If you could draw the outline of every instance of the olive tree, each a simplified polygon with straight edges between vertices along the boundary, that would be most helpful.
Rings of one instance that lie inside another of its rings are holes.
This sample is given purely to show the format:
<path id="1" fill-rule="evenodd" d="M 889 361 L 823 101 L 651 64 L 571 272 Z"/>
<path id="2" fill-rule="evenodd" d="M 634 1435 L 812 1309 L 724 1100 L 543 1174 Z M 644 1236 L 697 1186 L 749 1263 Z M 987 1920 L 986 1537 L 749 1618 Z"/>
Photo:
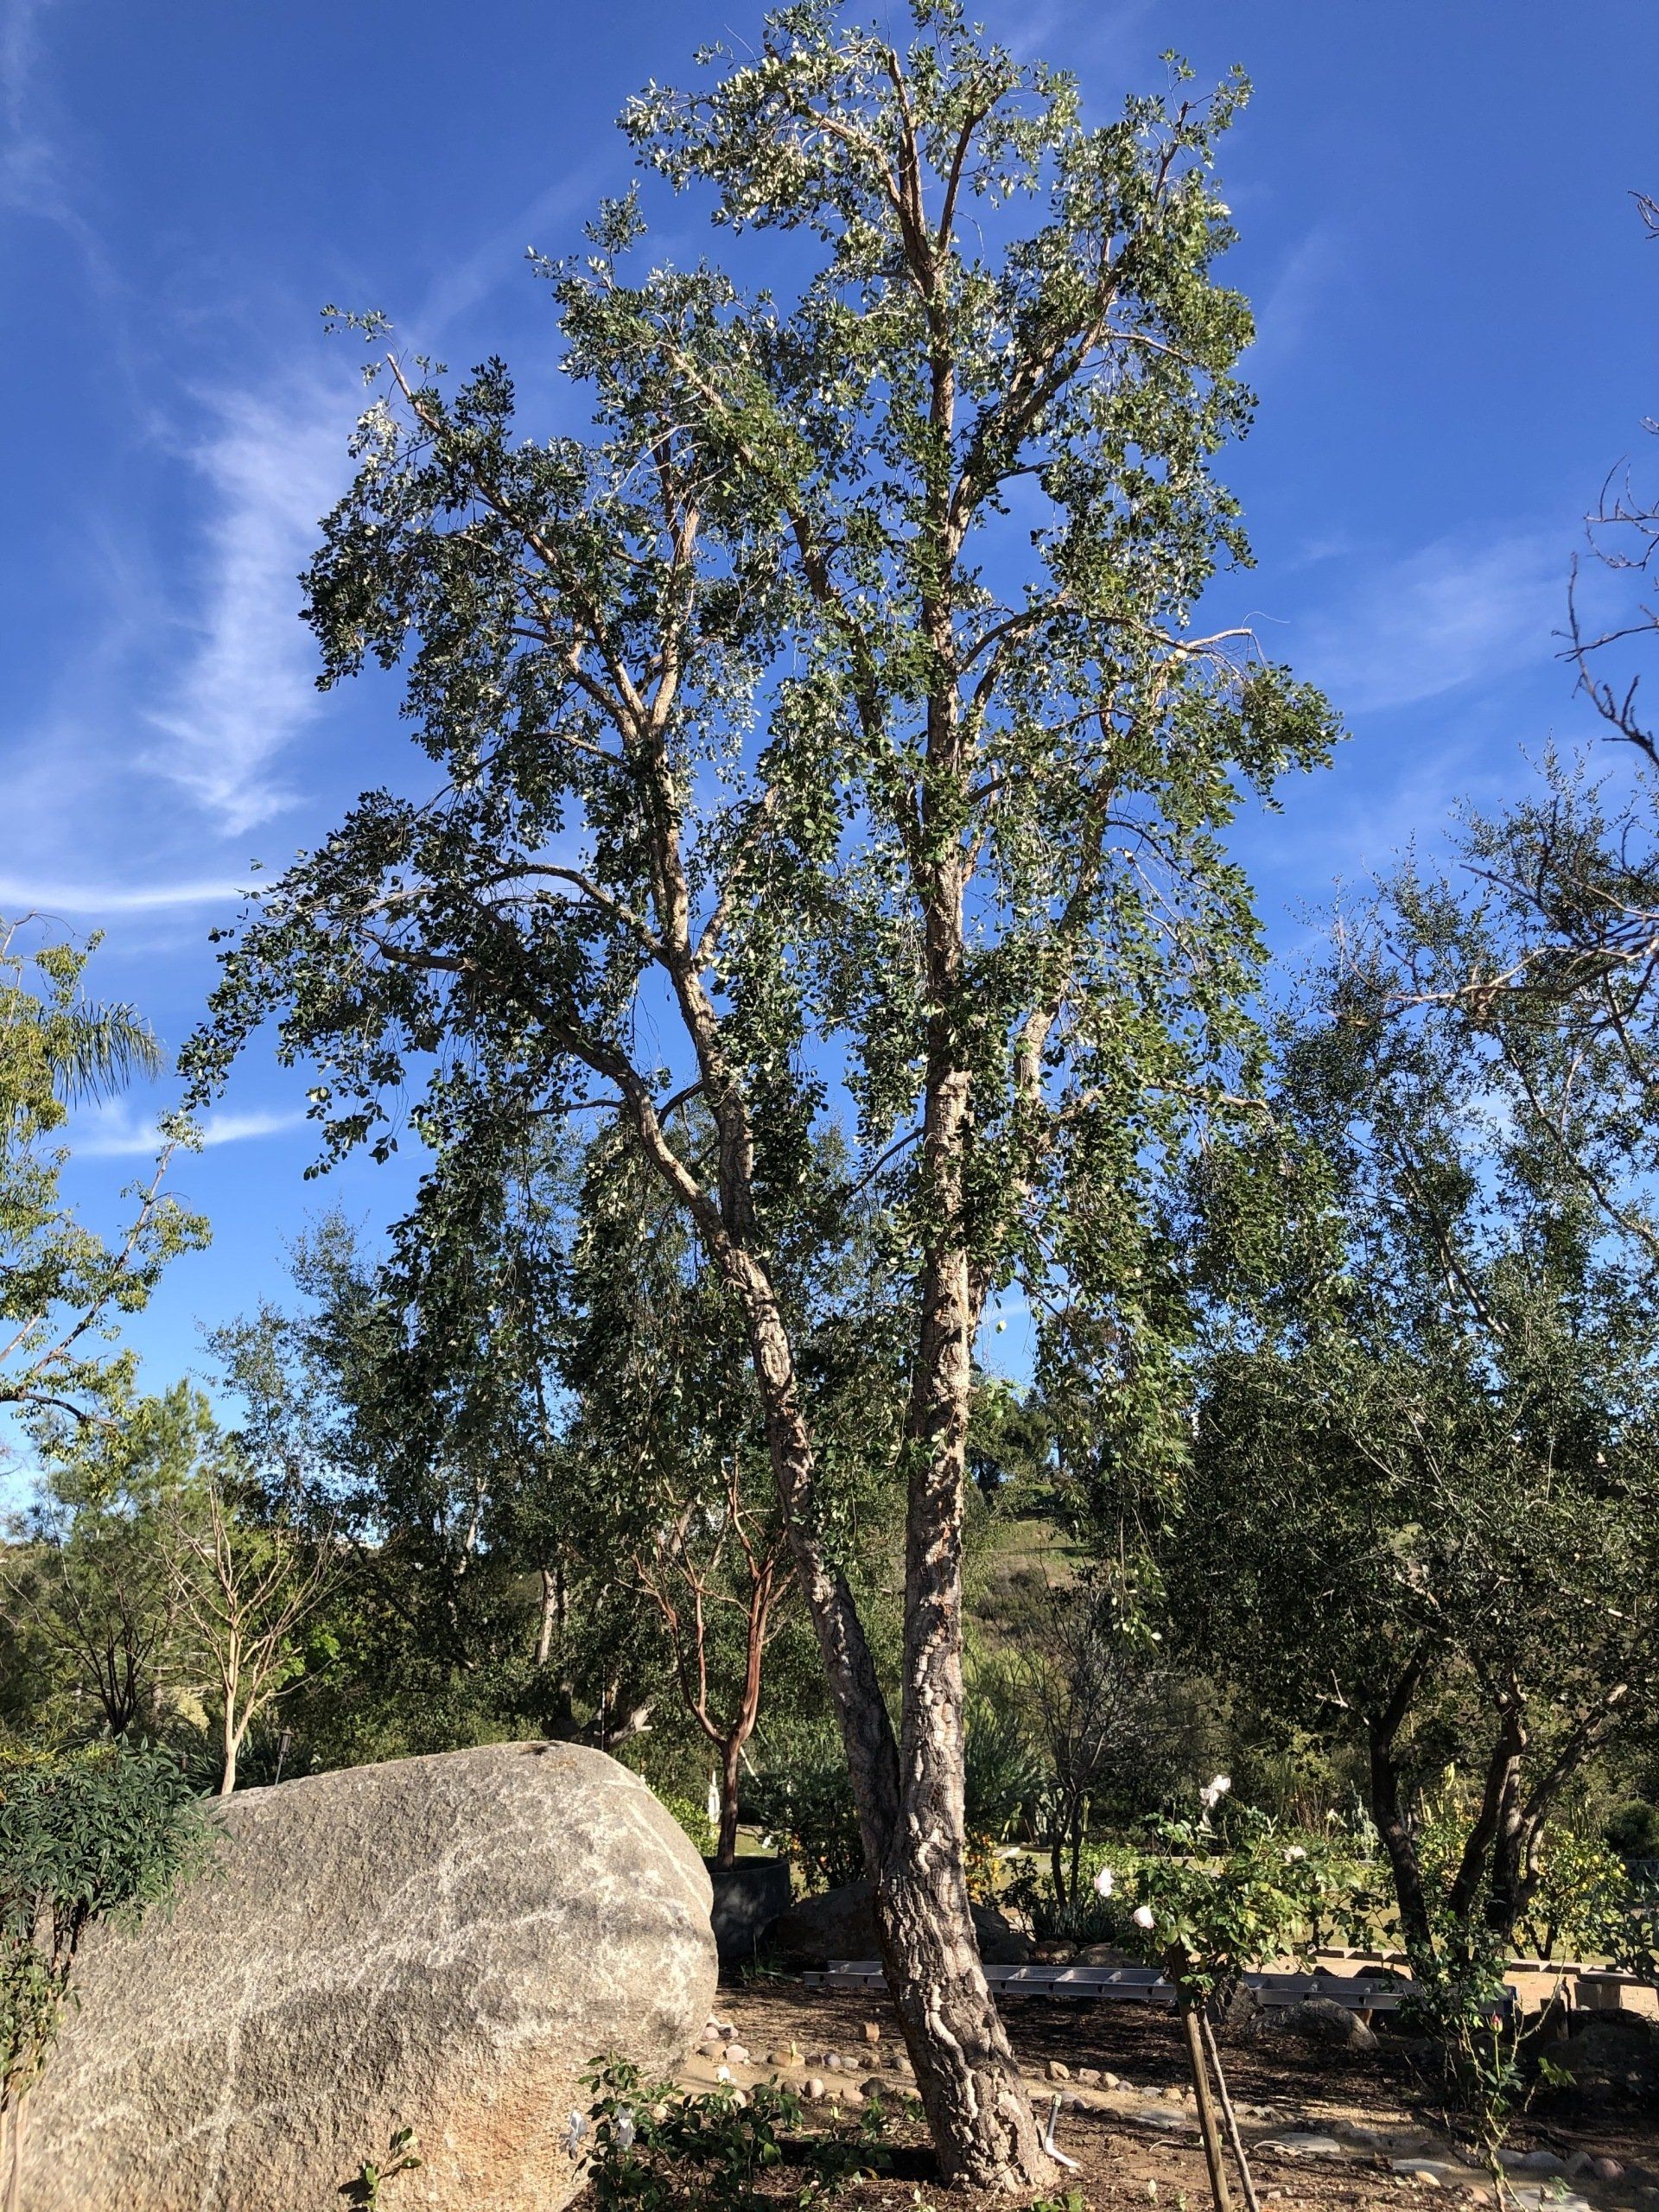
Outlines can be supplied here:
<path id="1" fill-rule="evenodd" d="M 580 256 L 539 262 L 585 421 L 541 439 L 519 429 L 508 369 L 492 360 L 457 384 L 420 358 L 392 358 L 357 434 L 358 474 L 309 571 L 309 613 L 330 684 L 375 661 L 397 671 L 433 788 L 368 792 L 322 842 L 282 874 L 236 935 L 193 1070 L 203 1092 L 271 1014 L 284 1056 L 315 1066 L 313 1103 L 331 1148 L 391 1149 L 404 1084 L 430 1072 L 416 1126 L 439 1144 L 499 1110 L 611 1116 L 684 1213 L 744 1319 L 772 1473 L 848 1754 L 885 1965 L 947 2176 L 1027 2190 L 1050 2171 L 976 1956 L 963 1871 L 962 1579 L 964 1460 L 976 1337 L 989 1297 L 1017 1275 L 1075 1314 L 1112 1313 L 1135 1388 L 1154 1387 L 1157 1346 L 1136 1301 L 1135 1190 L 1145 1159 L 1226 1088 L 1259 947 L 1246 887 L 1219 841 L 1241 793 L 1325 752 L 1328 710 L 1235 634 L 1205 636 L 1194 612 L 1217 565 L 1244 555 L 1236 511 L 1211 463 L 1249 413 L 1231 368 L 1252 334 L 1246 304 L 1212 274 L 1231 233 L 1211 157 L 1244 91 L 1132 99 L 1115 123 L 1089 124 L 1072 79 L 984 43 L 953 0 L 914 0 L 907 48 L 806 0 L 767 17 L 752 51 L 709 50 L 696 90 L 647 89 L 622 118 L 641 170 L 689 194 L 733 246 L 733 264 L 645 265 L 643 192 L 604 207 Z M 896 1471 L 907 1496 L 900 1710 L 890 1707 L 849 1577 L 773 1269 L 818 1126 L 841 1107 L 910 1293 L 910 1382 Z"/>
<path id="2" fill-rule="evenodd" d="M 1503 1056 L 1471 1032 L 1454 1007 L 1403 1009 L 1407 972 L 1394 956 L 1430 913 L 1408 879 L 1363 933 L 1350 936 L 1285 1053 L 1274 1124 L 1241 1155 L 1212 1162 L 1207 1211 L 1212 1249 L 1226 1244 L 1230 1184 L 1277 1182 L 1287 1195 L 1283 1239 L 1238 1243 L 1200 1367 L 1193 1470 L 1166 1550 L 1171 1615 L 1190 1654 L 1228 1671 L 1267 1715 L 1355 1742 L 1369 1764 L 1370 1808 L 1393 1877 L 1402 1931 L 1420 1977 L 1472 1986 L 1493 1973 L 1541 1880 L 1548 1823 L 1574 1777 L 1650 1697 L 1659 1674 L 1659 1311 L 1642 1241 L 1612 1231 L 1586 1171 L 1608 1166 L 1604 1103 L 1592 1081 L 1577 1089 L 1571 1042 L 1535 1040 L 1567 1118 L 1545 1131 Z M 1462 1835 L 1445 1870 L 1427 1864 L 1421 1841 L 1422 1798 L 1450 1760 L 1465 1783 Z"/>

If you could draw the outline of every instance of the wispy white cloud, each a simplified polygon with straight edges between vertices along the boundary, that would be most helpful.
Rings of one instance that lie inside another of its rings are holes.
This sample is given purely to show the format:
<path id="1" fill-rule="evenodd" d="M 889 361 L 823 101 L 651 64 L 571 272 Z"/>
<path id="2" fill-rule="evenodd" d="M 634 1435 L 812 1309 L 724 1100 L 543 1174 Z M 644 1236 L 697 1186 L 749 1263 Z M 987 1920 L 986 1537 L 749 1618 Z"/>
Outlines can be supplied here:
<path id="1" fill-rule="evenodd" d="M 76 168 L 71 137 L 48 84 L 43 63 L 43 28 L 60 0 L 0 0 L 0 207 L 54 225 L 73 241 L 96 289 L 106 294 L 119 291 L 120 281 L 97 232 L 77 202 L 74 188 Z"/>
<path id="2" fill-rule="evenodd" d="M 75 1157 L 153 1157 L 165 1141 L 154 1118 L 140 1116 L 124 1102 L 116 1101 L 91 1109 L 73 1126 L 67 1140 Z M 307 1117 L 302 1111 L 252 1110 L 208 1114 L 197 1125 L 204 1148 L 285 1135 L 302 1126 Z"/>
<path id="3" fill-rule="evenodd" d="M 299 572 L 315 544 L 317 520 L 341 492 L 346 474 L 346 438 L 354 409 L 350 388 L 301 379 L 273 397 L 226 392 L 207 398 L 209 427 L 188 454 L 207 486 L 199 613 L 188 627 L 188 648 L 166 696 L 148 717 L 168 740 L 149 763 L 185 789 L 224 833 L 237 836 L 294 802 L 279 771 L 279 755 L 317 711 L 315 646 L 300 620 Z"/>
<path id="4" fill-rule="evenodd" d="M 1317 223 L 1289 251 L 1277 274 L 1255 304 L 1255 339 L 1240 365 L 1246 379 L 1260 386 L 1303 346 L 1336 287 L 1346 280 L 1347 262 L 1341 228 L 1332 220 Z"/>
<path id="5" fill-rule="evenodd" d="M 57 188 L 52 140 L 39 124 L 36 101 L 41 22 L 54 0 L 4 0 L 0 8 L 0 193 L 10 207 L 34 207 Z"/>
<path id="6" fill-rule="evenodd" d="M 525 280 L 525 257 L 531 250 L 557 254 L 571 243 L 565 226 L 575 218 L 591 215 L 598 195 L 609 185 L 613 188 L 622 164 L 594 159 L 539 193 L 461 259 L 437 275 L 415 313 L 411 326 L 421 345 L 442 345 L 454 334 L 454 328 L 505 282 Z"/>
<path id="7" fill-rule="evenodd" d="M 1554 651 L 1552 632 L 1560 618 L 1564 583 L 1559 539 L 1548 533 L 1516 533 L 1476 541 L 1446 538 L 1354 576 L 1313 618 L 1290 633 L 1291 655 L 1300 671 L 1325 684 L 1340 711 L 1365 712 L 1405 706 L 1538 664 Z"/>
<path id="8" fill-rule="evenodd" d="M 197 906 L 231 904 L 244 895 L 244 887 L 227 880 L 122 885 L 111 883 L 53 884 L 0 878 L 0 912 L 10 917 L 26 912 L 76 916 L 155 912 Z"/>
<path id="9" fill-rule="evenodd" d="M 1145 55 L 1135 52 L 1154 7 L 1154 0 L 1113 0 L 1112 5 L 1092 0 L 1080 7 L 1072 0 L 1037 0 L 1003 31 L 1003 41 L 1016 58 L 1075 65 L 1084 58 L 1098 67 L 1108 56 L 1126 64 L 1154 60 L 1149 40 Z M 1135 70 L 1137 84 L 1149 73 L 1144 69 Z"/>

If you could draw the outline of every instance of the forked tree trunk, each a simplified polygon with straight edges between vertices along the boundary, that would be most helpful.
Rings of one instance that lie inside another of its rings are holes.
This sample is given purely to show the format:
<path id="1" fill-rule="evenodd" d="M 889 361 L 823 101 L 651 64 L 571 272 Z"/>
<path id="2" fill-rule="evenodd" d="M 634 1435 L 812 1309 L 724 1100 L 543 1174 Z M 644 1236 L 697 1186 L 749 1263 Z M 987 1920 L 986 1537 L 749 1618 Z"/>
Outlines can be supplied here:
<path id="1" fill-rule="evenodd" d="M 819 1640 L 847 1752 L 886 1976 L 946 2182 L 1028 2195 L 1046 2190 L 1055 2177 L 980 1962 L 965 1876 L 960 1541 L 971 1320 L 965 1261 L 933 1284 L 917 1391 L 928 1419 L 910 1447 L 903 1741 L 897 1745 L 852 1592 L 817 1540 L 811 1440 L 798 1404 L 788 1338 L 770 1285 L 756 1263 L 727 1246 L 721 1259 L 743 1296 L 773 1465 L 804 1593 Z"/>

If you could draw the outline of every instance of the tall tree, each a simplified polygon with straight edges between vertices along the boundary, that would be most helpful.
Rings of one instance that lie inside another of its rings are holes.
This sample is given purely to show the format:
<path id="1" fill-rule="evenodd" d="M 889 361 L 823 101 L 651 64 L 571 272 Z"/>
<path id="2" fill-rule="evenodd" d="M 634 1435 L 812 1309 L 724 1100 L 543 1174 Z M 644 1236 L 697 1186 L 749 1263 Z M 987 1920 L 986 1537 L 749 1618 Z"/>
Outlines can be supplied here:
<path id="1" fill-rule="evenodd" d="M 1141 1165 L 1221 1090 L 1259 950 L 1246 886 L 1218 842 L 1241 790 L 1323 757 L 1332 731 L 1324 702 L 1193 616 L 1217 563 L 1243 556 L 1236 511 L 1210 466 L 1249 409 L 1230 370 L 1251 334 L 1247 307 L 1211 274 L 1232 234 L 1210 161 L 1245 88 L 1130 101 L 1117 123 L 1087 126 L 1073 81 L 982 41 L 954 0 L 913 0 L 907 49 L 808 0 L 768 16 L 753 54 L 710 51 L 701 90 L 647 90 L 623 118 L 638 159 L 734 234 L 772 230 L 801 245 L 788 301 L 712 264 L 639 269 L 639 196 L 606 207 L 581 257 L 541 264 L 592 419 L 582 434 L 524 438 L 499 361 L 450 389 L 432 364 L 395 359 L 358 433 L 359 474 L 311 569 L 309 612 L 332 683 L 374 659 L 404 671 L 407 709 L 440 772 L 426 799 L 375 791 L 281 878 L 239 931 L 192 1066 L 203 1092 L 272 1013 L 285 1056 L 318 1065 L 313 1103 L 331 1147 L 391 1148 L 391 1103 L 407 1075 L 436 1064 L 419 1123 L 440 1144 L 500 1111 L 611 1114 L 687 1216 L 743 1316 L 779 1499 L 848 1751 L 886 1969 L 949 2177 L 1028 2190 L 1050 2172 L 976 1954 L 963 1867 L 962 1575 L 964 1459 L 976 1332 L 992 1291 L 1020 1273 L 1084 1313 L 1113 1307 L 1152 1372 L 1133 1271 Z M 902 1707 L 891 1714 L 826 1497 L 772 1255 L 791 1228 L 817 1122 L 838 1090 L 912 1291 Z M 693 1098 L 713 1126 L 706 1148 L 676 1138 Z"/>

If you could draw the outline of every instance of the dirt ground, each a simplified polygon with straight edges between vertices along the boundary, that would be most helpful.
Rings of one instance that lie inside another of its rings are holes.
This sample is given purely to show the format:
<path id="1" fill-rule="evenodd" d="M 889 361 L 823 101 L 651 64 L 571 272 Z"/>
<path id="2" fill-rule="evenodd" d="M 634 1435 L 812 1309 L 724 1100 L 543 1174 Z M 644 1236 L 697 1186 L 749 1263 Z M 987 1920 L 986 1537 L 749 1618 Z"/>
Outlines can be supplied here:
<path id="1" fill-rule="evenodd" d="M 1281 2031 L 1264 2029 L 1224 2043 L 1224 2061 L 1262 2202 L 1280 2212 L 1379 2207 L 1449 2193 L 1469 2206 L 1494 2202 L 1492 2184 L 1401 2043 L 1383 2036 L 1372 2053 L 1313 2049 Z M 1059 2195 L 1078 2189 L 1092 2212 L 1167 2206 L 1169 2212 L 1209 2212 L 1209 2190 L 1179 2030 L 1172 2014 L 1132 2005 L 1068 2005 L 1032 1999 L 1004 2010 L 1014 2050 L 1042 2117 L 1054 2095 L 1063 2098 L 1054 2141 L 1078 2166 L 1061 2176 Z M 855 2109 L 871 2075 L 881 2082 L 891 2110 L 912 2094 L 894 2017 L 875 1996 L 833 1994 L 765 1977 L 721 1992 L 715 2018 L 729 2031 L 729 2043 L 706 2045 L 687 2063 L 686 2086 L 709 2087 L 721 2063 L 740 2088 L 775 2075 L 799 2092 L 822 2082 L 825 2099 Z M 1505 2199 L 1534 2212 L 1654 2212 L 1659 2206 L 1659 2120 L 1649 2082 L 1591 2097 L 1556 2091 L 1511 2128 L 1510 2155 L 1553 2154 L 1548 2175 L 1519 2168 L 1506 2175 Z M 892 2170 L 837 2200 L 859 2212 L 889 2207 L 926 2212 L 939 2183 L 924 2128 L 912 2118 L 891 2128 Z M 1118 2077 L 1117 2085 L 1080 2082 L 1084 2068 Z M 1587 2159 L 1612 2160 L 1620 2171 L 1599 2179 Z M 951 2193 L 950 2205 L 973 2206 L 975 2197 Z"/>

